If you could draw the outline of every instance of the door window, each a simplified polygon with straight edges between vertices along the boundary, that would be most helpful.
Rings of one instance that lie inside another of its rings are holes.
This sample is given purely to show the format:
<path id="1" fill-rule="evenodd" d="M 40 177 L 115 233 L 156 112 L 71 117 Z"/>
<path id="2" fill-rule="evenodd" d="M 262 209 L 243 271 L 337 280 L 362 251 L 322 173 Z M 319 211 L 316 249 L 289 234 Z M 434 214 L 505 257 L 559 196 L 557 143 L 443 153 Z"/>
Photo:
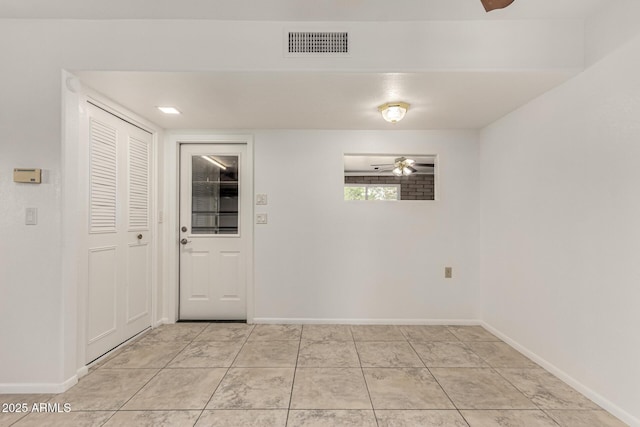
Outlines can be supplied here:
<path id="1" fill-rule="evenodd" d="M 193 155 L 192 160 L 192 200 L 191 225 L 193 234 L 238 234 L 239 202 L 239 159 L 237 155 Z"/>

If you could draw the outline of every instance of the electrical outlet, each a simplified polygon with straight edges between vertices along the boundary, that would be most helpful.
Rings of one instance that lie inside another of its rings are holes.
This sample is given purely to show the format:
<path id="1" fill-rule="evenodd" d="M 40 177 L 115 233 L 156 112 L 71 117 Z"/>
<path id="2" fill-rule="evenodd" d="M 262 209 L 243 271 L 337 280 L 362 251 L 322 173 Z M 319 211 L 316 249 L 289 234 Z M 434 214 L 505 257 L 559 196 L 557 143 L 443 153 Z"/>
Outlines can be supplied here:
<path id="1" fill-rule="evenodd" d="M 452 267 L 445 267 L 445 278 L 452 278 Z"/>

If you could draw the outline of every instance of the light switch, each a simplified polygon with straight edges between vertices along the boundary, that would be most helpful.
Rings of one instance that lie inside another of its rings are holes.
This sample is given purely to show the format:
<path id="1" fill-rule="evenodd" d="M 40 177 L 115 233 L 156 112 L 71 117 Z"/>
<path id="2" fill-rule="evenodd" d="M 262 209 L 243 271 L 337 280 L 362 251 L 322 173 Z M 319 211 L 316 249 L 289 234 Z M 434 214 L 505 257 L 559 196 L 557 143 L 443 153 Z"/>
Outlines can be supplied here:
<path id="1" fill-rule="evenodd" d="M 256 214 L 256 224 L 267 224 L 267 214 L 265 213 L 260 213 Z"/>
<path id="2" fill-rule="evenodd" d="M 25 213 L 25 225 L 37 225 L 37 208 L 26 208 Z"/>
<path id="3" fill-rule="evenodd" d="M 257 194 L 256 197 L 256 205 L 267 205 L 267 195 L 265 194 Z"/>

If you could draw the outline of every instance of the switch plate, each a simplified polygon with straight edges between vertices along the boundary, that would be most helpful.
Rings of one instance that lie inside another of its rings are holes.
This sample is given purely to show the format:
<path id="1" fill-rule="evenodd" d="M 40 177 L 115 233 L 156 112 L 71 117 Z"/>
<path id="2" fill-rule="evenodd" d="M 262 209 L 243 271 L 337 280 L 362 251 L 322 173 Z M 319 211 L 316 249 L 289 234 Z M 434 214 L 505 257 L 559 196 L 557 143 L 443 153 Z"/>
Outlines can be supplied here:
<path id="1" fill-rule="evenodd" d="M 445 278 L 452 278 L 452 267 L 445 267 Z"/>
<path id="2" fill-rule="evenodd" d="M 257 194 L 256 197 L 256 205 L 267 205 L 267 195 L 265 194 Z"/>
<path id="3" fill-rule="evenodd" d="M 26 208 L 25 213 L 25 225 L 37 225 L 37 208 Z"/>
<path id="4" fill-rule="evenodd" d="M 267 222 L 268 218 L 266 213 L 259 213 L 257 214 L 256 215 L 256 224 L 267 224 Z"/>

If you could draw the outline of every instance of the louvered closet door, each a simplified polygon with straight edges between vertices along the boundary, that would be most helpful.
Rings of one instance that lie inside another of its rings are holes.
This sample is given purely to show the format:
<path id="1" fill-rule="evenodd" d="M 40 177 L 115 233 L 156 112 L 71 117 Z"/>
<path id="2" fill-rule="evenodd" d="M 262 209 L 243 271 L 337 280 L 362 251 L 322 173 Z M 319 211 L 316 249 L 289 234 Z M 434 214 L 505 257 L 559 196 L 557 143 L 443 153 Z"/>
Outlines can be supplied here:
<path id="1" fill-rule="evenodd" d="M 89 179 L 88 218 L 87 337 L 86 363 L 91 361 L 150 326 L 151 322 L 151 268 L 150 185 L 151 134 L 89 104 Z"/>

